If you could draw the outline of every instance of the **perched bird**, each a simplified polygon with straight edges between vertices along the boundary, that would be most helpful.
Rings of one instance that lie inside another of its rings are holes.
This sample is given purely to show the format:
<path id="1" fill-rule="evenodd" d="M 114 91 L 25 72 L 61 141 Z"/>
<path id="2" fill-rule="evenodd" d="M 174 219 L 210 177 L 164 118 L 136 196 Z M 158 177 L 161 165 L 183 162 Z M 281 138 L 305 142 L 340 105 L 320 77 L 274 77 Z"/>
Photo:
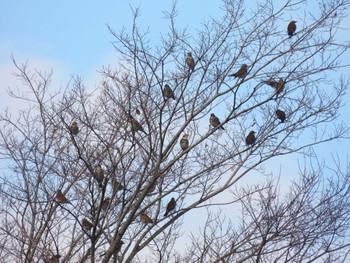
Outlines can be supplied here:
<path id="1" fill-rule="evenodd" d="M 69 201 L 64 195 L 61 190 L 57 190 L 56 195 L 56 200 L 57 202 L 62 204 L 66 203 L 70 203 Z"/>
<path id="2" fill-rule="evenodd" d="M 153 223 L 153 219 L 152 219 L 144 212 L 143 211 L 140 215 L 140 221 L 145 224 L 152 223 Z"/>
<path id="3" fill-rule="evenodd" d="M 220 122 L 219 118 L 214 115 L 216 114 L 211 113 L 210 118 L 210 124 L 215 128 L 221 125 L 221 122 Z M 222 126 L 221 127 L 221 129 L 225 130 Z"/>
<path id="4" fill-rule="evenodd" d="M 264 80 L 263 83 L 268 85 L 274 88 L 276 92 L 277 95 L 281 93 L 284 90 L 285 82 L 281 77 L 279 80 L 280 81 L 276 81 L 272 79 Z"/>
<path id="5" fill-rule="evenodd" d="M 130 115 L 129 114 L 129 118 L 131 127 L 133 133 L 139 131 L 143 132 L 143 133 L 147 134 L 143 129 L 140 123 Z"/>
<path id="6" fill-rule="evenodd" d="M 284 123 L 286 118 L 285 112 L 281 110 L 277 109 L 276 112 L 275 112 L 278 119 L 281 120 L 281 123 Z"/>
<path id="7" fill-rule="evenodd" d="M 70 131 L 72 135 L 77 135 L 79 132 L 79 128 L 77 124 L 78 123 L 74 121 L 71 125 L 70 127 Z"/>
<path id="8" fill-rule="evenodd" d="M 172 89 L 171 88 L 168 84 L 165 84 L 163 91 L 163 95 L 166 100 L 170 98 L 174 99 L 175 101 L 175 97 Z"/>
<path id="9" fill-rule="evenodd" d="M 190 136 L 186 134 L 184 134 L 180 140 L 180 145 L 182 149 L 183 150 L 185 151 L 189 146 L 188 137 Z"/>
<path id="10" fill-rule="evenodd" d="M 247 64 L 243 64 L 239 70 L 235 73 L 228 76 L 232 76 L 236 78 L 236 77 L 241 78 L 242 78 L 242 79 L 246 77 L 248 73 L 248 68 Z"/>
<path id="11" fill-rule="evenodd" d="M 101 166 L 99 165 L 98 164 L 95 168 L 94 175 L 94 177 L 98 183 L 98 185 L 101 189 L 102 188 L 102 184 L 104 179 L 104 172 Z"/>
<path id="12" fill-rule="evenodd" d="M 168 214 L 170 212 L 175 209 L 176 203 L 175 198 L 172 198 L 171 200 L 167 205 L 166 211 L 164 215 L 165 218 Z"/>
<path id="13" fill-rule="evenodd" d="M 256 140 L 255 133 L 255 131 L 250 131 L 250 132 L 246 138 L 246 143 L 247 145 L 251 145 L 255 144 Z"/>
<path id="14" fill-rule="evenodd" d="M 139 109 L 137 107 L 135 111 L 137 115 L 140 115 L 141 113 Z"/>
<path id="15" fill-rule="evenodd" d="M 295 20 L 291 21 L 288 25 L 287 30 L 289 37 L 290 38 L 293 36 L 296 30 L 296 22 L 298 21 L 293 21 Z"/>
<path id="16" fill-rule="evenodd" d="M 91 228 L 93 227 L 93 224 L 85 218 L 81 220 L 81 222 L 84 229 L 88 231 L 92 229 Z"/>
<path id="17" fill-rule="evenodd" d="M 193 58 L 191 52 L 189 52 L 187 53 L 186 62 L 187 66 L 193 71 L 195 67 L 195 63 Z"/>
<path id="18" fill-rule="evenodd" d="M 117 192 L 120 191 L 125 190 L 125 186 L 119 182 L 113 177 L 111 180 L 111 184 L 112 184 L 113 191 Z"/>

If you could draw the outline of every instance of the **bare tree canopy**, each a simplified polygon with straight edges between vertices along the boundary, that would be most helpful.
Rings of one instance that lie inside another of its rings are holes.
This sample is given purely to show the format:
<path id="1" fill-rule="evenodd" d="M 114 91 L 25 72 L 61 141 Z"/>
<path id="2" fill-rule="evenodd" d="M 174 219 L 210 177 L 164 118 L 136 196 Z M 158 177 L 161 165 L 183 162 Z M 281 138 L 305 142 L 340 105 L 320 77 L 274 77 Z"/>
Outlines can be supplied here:
<path id="1" fill-rule="evenodd" d="M 27 88 L 24 92 L 10 89 L 10 95 L 21 102 L 25 101 L 29 106 L 14 116 L 7 110 L 0 113 L 0 155 L 5 168 L 0 176 L 0 262 L 313 262 L 341 262 L 346 259 L 350 248 L 349 230 L 350 208 L 350 168 L 327 170 L 325 164 L 300 171 L 300 180 L 292 183 L 287 193 L 280 193 L 277 177 L 267 176 L 263 183 L 259 180 L 247 187 L 242 187 L 237 183 L 248 176 L 263 176 L 269 173 L 266 163 L 275 158 L 296 153 L 309 157 L 312 147 L 329 141 L 349 138 L 350 129 L 337 118 L 350 83 L 349 78 L 333 72 L 349 65 L 342 61 L 349 52 L 350 43 L 340 41 L 338 37 L 341 22 L 350 7 L 349 0 L 319 1 L 319 9 L 312 14 L 305 11 L 303 19 L 290 20 L 289 13 L 297 9 L 303 10 L 307 1 L 290 0 L 276 5 L 272 0 L 263 0 L 247 7 L 243 1 L 222 1 L 224 16 L 218 19 L 210 18 L 194 36 L 176 26 L 177 9 L 175 2 L 164 16 L 170 28 L 167 34 L 161 34 L 156 46 L 151 43 L 148 32 L 138 26 L 139 9 L 133 9 L 133 26 L 129 33 L 125 28 L 119 32 L 108 25 L 120 64 L 100 69 L 101 81 L 93 92 L 87 88 L 81 77 L 75 77 L 66 89 L 52 93 L 52 74 L 32 68 L 13 59 L 16 68 L 15 77 Z M 198 235 L 185 236 L 181 229 L 187 216 L 195 216 L 199 209 L 206 209 L 207 217 Z M 232 209 L 233 204 L 241 205 L 241 213 L 222 213 L 219 209 Z M 176 249 L 175 242 L 186 242 L 186 251 Z"/>

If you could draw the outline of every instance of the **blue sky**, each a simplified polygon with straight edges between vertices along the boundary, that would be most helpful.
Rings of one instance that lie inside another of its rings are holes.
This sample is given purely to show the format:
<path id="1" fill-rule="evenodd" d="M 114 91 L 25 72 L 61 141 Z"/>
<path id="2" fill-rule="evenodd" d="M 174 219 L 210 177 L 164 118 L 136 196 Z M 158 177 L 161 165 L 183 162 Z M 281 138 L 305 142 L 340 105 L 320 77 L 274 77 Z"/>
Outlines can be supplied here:
<path id="1" fill-rule="evenodd" d="M 117 32 L 124 26 L 131 28 L 132 19 L 130 6 L 141 6 L 141 13 L 140 24 L 149 28 L 153 39 L 156 40 L 160 32 L 165 32 L 168 26 L 164 21 L 162 11 L 170 7 L 171 1 L 158 0 L 152 1 L 118 1 L 114 0 L 98 1 L 71 1 L 66 0 L 58 1 L 37 0 L 33 1 L 3 0 L 0 5 L 0 87 L 2 95 L 0 99 L 1 109 L 11 102 L 5 92 L 8 86 L 17 87 L 19 84 L 11 74 L 14 68 L 10 58 L 11 54 L 21 63 L 28 60 L 29 64 L 43 70 L 53 69 L 54 75 L 53 86 L 57 85 L 65 87 L 73 74 L 77 74 L 83 77 L 86 81 L 87 86 L 93 86 L 100 81 L 97 71 L 104 65 L 116 63 L 117 56 L 112 45 L 113 37 L 107 30 L 106 23 L 110 24 Z M 178 8 L 180 12 L 177 20 L 180 27 L 188 26 L 189 32 L 195 32 L 195 29 L 200 27 L 201 22 L 211 16 L 219 18 L 221 11 L 221 1 L 205 0 L 178 0 Z M 350 147 L 349 141 L 335 142 L 319 148 L 323 157 L 328 158 L 338 149 L 342 157 L 346 156 Z M 341 118 L 349 125 L 349 104 L 342 112 Z M 297 159 L 290 159 L 283 169 L 289 171 L 291 166 L 297 165 Z M 350 25 L 349 16 L 343 25 Z M 345 102 L 350 98 L 349 93 L 343 102 Z M 276 165 L 278 171 L 280 167 L 279 161 Z M 289 13 L 286 22 L 291 18 Z M 343 72 L 348 74 L 348 69 Z"/>

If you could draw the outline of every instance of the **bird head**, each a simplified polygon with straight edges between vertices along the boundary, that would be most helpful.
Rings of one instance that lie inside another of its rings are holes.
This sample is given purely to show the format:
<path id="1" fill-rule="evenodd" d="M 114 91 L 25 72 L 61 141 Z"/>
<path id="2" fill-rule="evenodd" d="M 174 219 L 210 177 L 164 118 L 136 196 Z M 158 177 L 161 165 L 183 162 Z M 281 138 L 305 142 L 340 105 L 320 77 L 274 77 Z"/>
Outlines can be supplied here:
<path id="1" fill-rule="evenodd" d="M 182 138 L 185 139 L 187 139 L 189 136 L 190 135 L 184 134 Z"/>
<path id="2" fill-rule="evenodd" d="M 188 51 L 187 56 L 192 56 L 191 52 L 189 52 Z"/>
<path id="3" fill-rule="evenodd" d="M 212 112 L 210 116 L 212 117 L 215 117 L 215 114 L 213 113 Z"/>
<path id="4" fill-rule="evenodd" d="M 166 85 L 165 83 L 164 88 L 170 88 L 170 87 L 167 83 Z"/>
<path id="5" fill-rule="evenodd" d="M 245 69 L 249 67 L 248 66 L 247 64 L 243 64 L 242 67 L 243 68 Z"/>

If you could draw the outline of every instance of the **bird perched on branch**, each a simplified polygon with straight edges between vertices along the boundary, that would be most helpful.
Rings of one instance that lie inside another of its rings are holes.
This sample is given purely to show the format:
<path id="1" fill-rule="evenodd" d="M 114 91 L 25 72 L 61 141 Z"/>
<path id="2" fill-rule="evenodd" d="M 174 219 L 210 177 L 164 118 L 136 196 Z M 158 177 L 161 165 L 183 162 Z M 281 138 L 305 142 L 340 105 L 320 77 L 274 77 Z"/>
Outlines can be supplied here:
<path id="1" fill-rule="evenodd" d="M 79 132 L 79 128 L 77 124 L 78 123 L 74 121 L 71 125 L 70 127 L 70 131 L 72 135 L 77 135 Z"/>
<path id="2" fill-rule="evenodd" d="M 111 202 L 111 198 L 110 197 L 106 197 L 106 199 L 105 197 L 101 204 L 101 209 L 104 211 L 108 210 L 109 207 Z"/>
<path id="3" fill-rule="evenodd" d="M 246 138 L 246 145 L 251 145 L 255 144 L 256 140 L 255 133 L 255 131 L 250 131 L 247 137 Z"/>
<path id="4" fill-rule="evenodd" d="M 139 131 L 143 132 L 143 133 L 147 134 L 143 129 L 141 125 L 137 120 L 132 117 L 134 116 L 129 115 L 129 119 L 131 127 L 133 133 Z"/>
<path id="5" fill-rule="evenodd" d="M 163 91 L 163 95 L 166 100 L 170 98 L 174 99 L 174 100 L 176 99 L 174 95 L 173 91 L 169 85 L 167 84 L 165 84 Z"/>
<path id="6" fill-rule="evenodd" d="M 56 201 L 61 204 L 67 203 L 71 203 L 70 202 L 65 196 L 62 192 L 61 190 L 57 190 L 56 195 Z"/>
<path id="7" fill-rule="evenodd" d="M 279 80 L 280 81 L 276 81 L 272 79 L 270 79 L 262 81 L 263 83 L 268 85 L 274 88 L 277 95 L 277 96 L 284 90 L 285 82 L 281 77 Z"/>
<path id="8" fill-rule="evenodd" d="M 166 211 L 164 215 L 165 218 L 168 214 L 170 212 L 175 209 L 176 203 L 175 198 L 172 198 L 171 200 L 167 205 Z"/>
<path id="9" fill-rule="evenodd" d="M 145 224 L 152 223 L 153 223 L 153 219 L 152 219 L 144 212 L 143 211 L 140 215 L 140 221 Z"/>
<path id="10" fill-rule="evenodd" d="M 84 229 L 88 231 L 91 230 L 92 226 L 93 228 L 93 224 L 85 218 L 83 219 L 82 219 L 81 223 Z"/>
<path id="11" fill-rule="evenodd" d="M 228 76 L 232 76 L 236 78 L 236 77 L 241 78 L 242 78 L 242 79 L 246 77 L 248 73 L 248 68 L 247 64 L 243 64 L 239 70 L 235 73 Z"/>
<path id="12" fill-rule="evenodd" d="M 195 63 L 193 58 L 191 52 L 189 52 L 187 53 L 186 62 L 187 66 L 193 71 L 195 67 Z"/>
<path id="13" fill-rule="evenodd" d="M 185 151 L 189 146 L 188 137 L 190 136 L 186 134 L 184 134 L 180 140 L 180 145 L 182 149 L 183 150 Z"/>
<path id="14" fill-rule="evenodd" d="M 98 183 L 98 185 L 101 189 L 103 185 L 102 185 L 104 178 L 104 172 L 101 166 L 99 165 L 98 164 L 95 168 L 94 175 L 94 177 Z"/>
<path id="15" fill-rule="evenodd" d="M 215 116 L 215 114 L 211 113 L 210 117 L 209 121 L 210 119 L 210 124 L 215 128 L 221 125 L 221 123 L 218 117 Z M 222 127 L 224 126 L 219 127 L 224 130 L 226 130 Z"/>
<path id="16" fill-rule="evenodd" d="M 276 112 L 275 112 L 278 119 L 281 120 L 281 123 L 284 123 L 286 118 L 286 115 L 284 111 L 277 109 Z"/>
<path id="17" fill-rule="evenodd" d="M 298 21 L 293 21 L 295 20 L 291 21 L 288 25 L 287 30 L 289 37 L 290 38 L 294 35 L 297 27 L 296 26 L 296 22 Z"/>
<path id="18" fill-rule="evenodd" d="M 126 189 L 124 185 L 119 182 L 113 177 L 112 176 L 111 182 L 113 191 L 117 192 L 120 191 L 124 190 Z"/>

